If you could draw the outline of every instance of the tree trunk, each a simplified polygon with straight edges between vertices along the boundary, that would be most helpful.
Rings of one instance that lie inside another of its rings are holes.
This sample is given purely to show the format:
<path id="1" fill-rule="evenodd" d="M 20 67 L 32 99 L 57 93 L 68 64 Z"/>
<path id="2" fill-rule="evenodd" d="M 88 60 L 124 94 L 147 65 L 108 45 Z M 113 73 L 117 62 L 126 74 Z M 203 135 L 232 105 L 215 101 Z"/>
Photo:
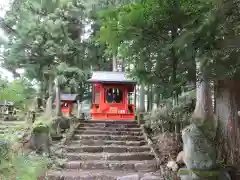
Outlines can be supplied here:
<path id="1" fill-rule="evenodd" d="M 141 112 L 145 112 L 145 89 L 144 85 L 140 85 L 140 95 L 139 110 Z"/>
<path id="2" fill-rule="evenodd" d="M 202 120 L 211 119 L 213 118 L 213 113 L 212 102 L 211 95 L 210 82 L 207 80 L 202 80 L 202 81 L 197 83 L 196 100 L 196 106 L 194 112 L 194 118 L 199 119 L 204 119 Z"/>
<path id="3" fill-rule="evenodd" d="M 45 112 L 47 116 L 51 116 L 52 114 L 52 105 L 53 99 L 51 95 L 47 100 L 46 107 L 46 112 Z"/>
<path id="4" fill-rule="evenodd" d="M 53 86 L 54 76 L 50 74 L 49 73 L 48 86 L 48 92 L 49 90 L 48 94 L 49 92 L 49 97 L 52 96 L 53 96 Z"/>
<path id="5" fill-rule="evenodd" d="M 210 83 L 210 81 L 206 79 L 201 80 L 203 81 L 197 83 L 196 100 L 196 104 L 194 112 L 192 117 L 195 121 L 195 123 L 201 126 L 204 125 L 207 131 L 208 128 L 208 132 L 206 133 L 210 133 L 213 138 L 215 137 L 216 123 L 214 119 L 212 101 Z"/>
<path id="6" fill-rule="evenodd" d="M 117 72 L 117 59 L 116 55 L 113 55 L 112 60 L 112 69 L 113 67 L 112 71 Z"/>
<path id="7" fill-rule="evenodd" d="M 153 102 L 152 90 L 152 86 L 149 86 L 148 89 L 148 106 L 147 110 L 150 111 L 152 110 Z"/>
<path id="8" fill-rule="evenodd" d="M 150 103 L 151 103 L 150 100 L 151 102 L 150 97 L 150 86 L 148 86 L 147 89 L 147 112 L 149 112 L 151 107 L 149 106 L 151 106 Z"/>
<path id="9" fill-rule="evenodd" d="M 47 116 L 51 116 L 52 114 L 53 98 L 53 75 L 49 74 L 48 83 L 48 94 L 49 96 L 47 100 L 46 107 L 46 114 Z"/>
<path id="10" fill-rule="evenodd" d="M 160 98 L 161 98 L 159 93 L 155 93 L 155 99 L 156 107 L 159 107 L 160 103 Z"/>
<path id="11" fill-rule="evenodd" d="M 188 83 L 190 87 L 190 89 L 196 89 L 196 83 L 197 79 L 196 74 L 197 74 L 196 69 L 196 49 L 195 49 L 191 47 L 188 51 L 191 51 L 191 56 L 189 58 L 189 63 L 187 67 L 188 71 L 187 69 L 187 75 Z M 194 46 L 194 45 L 195 44 L 191 45 Z"/>
<path id="12" fill-rule="evenodd" d="M 239 143 L 240 135 L 240 117 L 238 116 L 238 112 L 240 109 L 240 96 L 239 94 L 240 90 L 240 86 L 239 81 L 229 79 L 218 81 L 216 89 L 216 115 L 219 121 L 218 134 L 217 139 L 219 147 L 218 146 L 219 152 L 219 156 L 220 160 L 224 160 L 225 163 L 232 164 L 238 166 L 240 165 L 240 161 L 238 157 L 240 156 L 240 141 Z"/>
<path id="13" fill-rule="evenodd" d="M 60 91 L 60 86 L 58 77 L 56 77 L 55 82 L 56 96 L 56 103 L 55 101 L 56 105 L 56 116 L 62 116 L 61 107 Z"/>
<path id="14" fill-rule="evenodd" d="M 82 113 L 81 109 L 82 109 L 80 101 L 78 101 L 77 104 L 77 117 L 78 119 L 82 119 L 83 117 L 82 118 Z"/>

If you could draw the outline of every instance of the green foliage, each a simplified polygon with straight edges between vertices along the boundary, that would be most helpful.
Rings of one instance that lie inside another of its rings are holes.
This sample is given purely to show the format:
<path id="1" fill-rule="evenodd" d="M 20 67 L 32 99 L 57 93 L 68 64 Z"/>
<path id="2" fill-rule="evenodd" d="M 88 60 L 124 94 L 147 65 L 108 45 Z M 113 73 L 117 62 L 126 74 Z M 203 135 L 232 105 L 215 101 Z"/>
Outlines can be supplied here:
<path id="1" fill-rule="evenodd" d="M 16 107 L 21 108 L 23 108 L 24 103 L 26 103 L 28 99 L 33 98 L 36 92 L 36 91 L 28 80 L 21 78 L 22 79 L 17 79 L 11 82 L 8 82 L 8 81 L 4 79 L 0 79 L 0 101 L 5 101 L 3 100 L 14 102 Z"/>
<path id="2" fill-rule="evenodd" d="M 237 1 L 232 2 L 218 1 L 201 1 L 181 0 L 165 1 L 149 0 L 125 4 L 105 9 L 97 14 L 101 21 L 101 27 L 98 33 L 98 41 L 108 47 L 107 52 L 111 54 L 118 52 L 119 58 L 123 58 L 126 62 L 133 65 L 132 75 L 146 85 L 153 84 L 164 93 L 166 97 L 169 91 L 171 96 L 174 92 L 180 93 L 181 87 L 196 81 L 196 64 L 201 63 L 201 70 L 208 78 L 215 79 L 222 79 L 228 77 L 239 77 L 239 53 L 238 48 L 228 48 L 232 43 L 233 37 L 238 37 L 239 25 L 238 17 L 239 13 L 235 8 L 240 3 Z"/>
<path id="3" fill-rule="evenodd" d="M 43 175 L 44 171 L 48 164 L 49 164 L 50 160 L 44 157 L 30 156 L 19 155 L 15 154 L 10 154 L 12 155 L 8 158 L 10 159 L 5 159 L 5 161 L 1 160 L 0 171 L 0 178 L 3 180 L 13 180 L 17 179 L 32 180 L 36 180 L 38 177 Z"/>
<path id="4" fill-rule="evenodd" d="M 13 180 L 17 179 L 36 180 L 38 177 L 43 175 L 45 170 L 47 169 L 47 167 L 51 162 L 49 158 L 34 155 L 30 156 L 24 155 L 20 153 L 16 153 L 12 151 L 14 143 L 18 142 L 18 139 L 16 139 L 15 134 L 10 133 L 3 136 L 1 136 L 0 160 L 0 179 L 3 180 Z"/>
<path id="5" fill-rule="evenodd" d="M 133 76 L 137 78 L 141 82 L 147 85 L 154 84 L 158 86 L 160 85 L 164 87 L 166 91 L 173 91 L 186 83 L 186 79 L 180 74 L 187 69 L 173 69 L 173 56 L 177 57 L 177 53 L 171 54 L 173 47 L 171 36 L 169 36 L 169 32 L 172 28 L 172 24 L 176 22 L 175 18 L 178 17 L 178 21 L 181 21 L 182 14 L 180 13 L 176 14 L 172 12 L 174 8 L 172 2 L 173 1 L 161 1 L 151 0 L 149 1 L 143 1 L 136 3 L 131 3 L 109 9 L 99 13 L 99 17 L 101 20 L 102 25 L 98 34 L 99 42 L 106 44 L 110 53 L 114 53 L 118 50 L 118 55 L 123 58 L 127 63 L 132 64 L 134 68 L 131 72 Z M 172 75 L 173 70 L 178 75 Z"/>
<path id="6" fill-rule="evenodd" d="M 32 80 L 34 79 L 41 82 L 41 91 L 49 78 L 45 70 L 50 70 L 55 75 L 62 74 L 66 80 L 66 86 L 73 84 L 78 84 L 74 86 L 79 86 L 79 84 L 84 83 L 83 72 L 89 71 L 91 63 L 92 62 L 86 61 L 87 55 L 85 53 L 88 47 L 88 43 L 80 39 L 84 32 L 86 17 L 84 8 L 82 4 L 79 0 L 58 0 L 49 2 L 45 0 L 41 1 L 33 0 L 25 0 L 21 1 L 15 0 L 14 4 L 7 14 L 4 22 L 14 31 L 10 35 L 10 42 L 6 47 L 5 55 L 4 66 L 14 72 L 17 68 L 22 67 L 25 69 L 25 76 Z M 63 71 L 61 69 L 62 64 L 65 64 L 68 68 Z"/>
<path id="7" fill-rule="evenodd" d="M 181 124 L 182 128 L 189 124 L 190 123 L 191 115 L 194 109 L 195 105 L 195 98 L 196 98 L 195 94 L 196 94 L 195 90 L 187 92 L 181 94 L 178 99 L 178 102 L 173 102 L 172 98 L 166 99 L 162 101 L 160 107 L 153 111 L 152 113 L 145 116 L 145 126 L 151 128 L 155 133 L 162 132 L 171 132 L 175 130 L 174 127 L 177 124 Z"/>
<path id="8" fill-rule="evenodd" d="M 42 133 L 42 132 L 46 133 L 50 133 L 52 126 L 52 124 L 55 122 L 53 122 L 51 117 L 43 116 L 41 116 L 37 118 L 34 122 L 32 126 L 32 133 Z"/>
<path id="9" fill-rule="evenodd" d="M 37 134 L 45 133 L 49 133 L 50 132 L 49 129 L 50 129 L 48 125 L 46 123 L 40 122 L 36 124 L 34 124 L 35 126 L 33 128 L 32 133 Z"/>

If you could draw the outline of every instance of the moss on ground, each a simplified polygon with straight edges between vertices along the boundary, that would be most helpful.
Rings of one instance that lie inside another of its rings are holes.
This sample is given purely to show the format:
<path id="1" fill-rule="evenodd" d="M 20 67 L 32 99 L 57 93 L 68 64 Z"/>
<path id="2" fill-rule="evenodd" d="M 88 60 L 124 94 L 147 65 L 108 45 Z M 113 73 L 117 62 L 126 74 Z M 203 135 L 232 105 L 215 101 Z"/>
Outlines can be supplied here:
<path id="1" fill-rule="evenodd" d="M 44 175 L 44 172 L 50 162 L 49 158 L 37 156 L 31 156 L 21 155 L 17 154 L 19 155 L 13 155 L 10 160 L 6 160 L 1 163 L 0 168 L 0 179 L 3 180 L 35 180 L 40 176 Z"/>
<path id="2" fill-rule="evenodd" d="M 12 130 L 0 136 L 0 141 L 2 144 L 0 150 L 0 180 L 36 180 L 40 176 L 44 175 L 44 172 L 51 163 L 50 159 L 46 157 L 37 155 L 28 155 L 24 154 L 18 150 L 18 152 L 13 152 L 12 148 L 14 144 L 19 143 L 21 138 L 26 130 L 26 128 L 20 127 L 16 129 Z M 29 134 L 34 132 L 38 133 L 45 132 L 49 133 L 50 121 L 43 118 L 39 118 L 32 126 L 27 129 L 27 133 Z"/>
<path id="3" fill-rule="evenodd" d="M 44 171 L 48 165 L 51 161 L 47 157 L 34 155 L 25 155 L 19 152 L 15 153 L 11 150 L 11 146 L 13 142 L 10 141 L 5 139 L 1 139 L 2 144 L 0 152 L 0 179 L 3 180 L 36 180 L 38 176 L 44 175 Z"/>

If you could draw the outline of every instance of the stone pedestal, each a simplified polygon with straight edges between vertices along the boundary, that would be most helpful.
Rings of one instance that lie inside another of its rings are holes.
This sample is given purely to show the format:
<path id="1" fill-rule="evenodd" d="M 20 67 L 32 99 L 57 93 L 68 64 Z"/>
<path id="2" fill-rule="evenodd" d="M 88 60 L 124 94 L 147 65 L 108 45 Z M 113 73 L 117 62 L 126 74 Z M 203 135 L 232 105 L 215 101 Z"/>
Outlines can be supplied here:
<path id="1" fill-rule="evenodd" d="M 187 169 L 209 170 L 214 169 L 217 167 L 217 151 L 213 141 L 212 141 L 203 133 L 201 129 L 200 129 L 194 124 L 187 126 L 182 132 L 183 147 L 184 155 L 183 160 L 186 165 Z"/>
<path id="2" fill-rule="evenodd" d="M 181 180 L 231 180 L 231 178 L 229 174 L 225 169 L 211 170 L 190 170 L 186 168 L 180 168 L 178 172 L 178 176 L 179 176 Z"/>

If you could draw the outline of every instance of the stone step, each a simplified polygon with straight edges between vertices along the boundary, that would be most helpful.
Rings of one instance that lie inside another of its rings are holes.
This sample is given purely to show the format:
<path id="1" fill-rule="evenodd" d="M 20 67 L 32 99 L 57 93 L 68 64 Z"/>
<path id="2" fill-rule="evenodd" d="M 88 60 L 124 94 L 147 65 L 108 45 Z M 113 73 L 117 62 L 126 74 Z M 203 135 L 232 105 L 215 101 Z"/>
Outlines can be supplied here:
<path id="1" fill-rule="evenodd" d="M 143 141 L 144 139 L 144 137 L 142 136 L 126 136 L 110 135 L 104 135 L 100 134 L 90 135 L 83 135 L 85 134 L 79 135 L 75 134 L 73 137 L 73 140 L 109 140 L 124 141 L 128 140 L 129 141 Z"/>
<path id="2" fill-rule="evenodd" d="M 103 127 L 80 127 L 76 129 L 81 131 L 86 130 L 94 130 L 105 131 L 109 132 L 109 131 L 113 132 L 112 131 L 116 132 L 114 131 L 127 131 L 136 132 L 140 132 L 143 130 L 140 128 L 113 128 L 109 127 L 111 128 L 107 127 L 105 128 Z"/>
<path id="3" fill-rule="evenodd" d="M 5 130 L 0 130 L 0 134 L 3 134 L 15 132 L 8 129 Z"/>
<path id="4" fill-rule="evenodd" d="M 11 130 L 24 128 L 24 124 L 15 125 L 13 124 L 7 125 L 9 124 L 3 124 L 5 125 L 1 124 L 0 125 L 0 130 L 6 130 L 7 129 Z"/>
<path id="5" fill-rule="evenodd" d="M 158 166 L 156 160 L 140 161 L 115 161 L 97 160 L 93 160 L 89 161 L 71 161 L 63 163 L 63 168 L 70 169 L 81 169 L 85 170 L 98 169 L 117 170 L 131 170 L 143 172 L 153 171 L 157 170 Z"/>
<path id="6" fill-rule="evenodd" d="M 139 125 L 137 124 L 118 124 L 102 123 L 82 123 L 78 126 L 81 127 L 100 127 L 105 128 L 109 127 L 114 128 L 123 128 L 121 129 L 126 128 L 139 128 Z"/>
<path id="7" fill-rule="evenodd" d="M 100 153 L 104 152 L 111 153 L 116 153 L 133 152 L 150 152 L 151 150 L 152 149 L 147 146 L 123 146 L 119 145 L 111 146 L 92 146 L 84 145 L 86 146 L 74 145 L 70 145 L 63 148 L 67 151 L 65 152 L 81 152 L 96 153 Z"/>
<path id="8" fill-rule="evenodd" d="M 0 125 L 20 125 L 25 123 L 25 121 L 0 121 Z"/>
<path id="9" fill-rule="evenodd" d="M 140 130 L 139 132 L 125 131 L 103 131 L 96 129 L 98 130 L 76 130 L 75 133 L 78 134 L 84 134 L 88 135 L 88 134 L 92 135 L 96 134 L 109 135 L 125 135 L 138 136 L 142 136 L 143 134 Z"/>
<path id="10" fill-rule="evenodd" d="M 98 123 L 113 124 L 138 124 L 136 120 L 111 120 L 113 121 L 109 120 L 93 120 L 91 121 L 84 121 L 84 123 L 88 123 L 93 124 L 91 123 L 95 124 L 93 123 Z"/>
<path id="11" fill-rule="evenodd" d="M 111 140 L 96 140 L 86 139 L 88 140 L 84 139 L 86 140 L 72 140 L 71 143 L 72 144 L 86 145 L 91 146 L 96 146 L 111 145 L 115 145 L 132 146 L 142 146 L 147 145 L 147 142 L 145 141 L 123 141 L 119 140 L 121 141 Z"/>
<path id="12" fill-rule="evenodd" d="M 152 153 L 148 152 L 130 152 L 128 153 L 56 153 L 59 157 L 67 159 L 70 161 L 75 161 L 79 160 L 83 161 L 92 160 L 102 160 L 119 161 L 129 161 L 134 160 L 132 161 L 143 160 L 153 160 L 155 157 Z"/>
<path id="13" fill-rule="evenodd" d="M 9 127 L 10 128 L 21 127 L 24 125 L 22 124 L 0 124 L 0 128 L 3 129 L 4 128 L 8 128 Z"/>
<path id="14" fill-rule="evenodd" d="M 139 178 L 133 179 L 134 176 L 135 177 L 142 177 L 143 175 L 143 173 L 139 173 L 132 171 L 120 171 L 102 170 L 71 170 L 67 169 L 69 170 L 55 171 L 51 171 L 47 172 L 47 179 L 50 180 L 73 180 L 116 180 L 121 177 L 125 176 L 132 177 L 132 178 L 131 180 L 141 179 Z"/>

